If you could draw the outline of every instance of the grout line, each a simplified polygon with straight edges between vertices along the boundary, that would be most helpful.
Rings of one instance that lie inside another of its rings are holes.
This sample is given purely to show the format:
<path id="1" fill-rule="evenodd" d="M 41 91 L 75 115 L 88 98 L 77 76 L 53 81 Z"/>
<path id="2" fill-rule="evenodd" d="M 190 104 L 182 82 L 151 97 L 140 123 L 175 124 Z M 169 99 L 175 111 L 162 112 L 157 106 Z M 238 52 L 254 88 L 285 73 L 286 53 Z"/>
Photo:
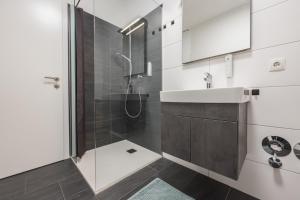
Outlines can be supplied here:
<path id="1" fill-rule="evenodd" d="M 251 162 L 253 162 L 257 164 L 268 166 L 271 168 L 272 168 L 272 167 L 265 163 L 260 161 L 256 161 L 248 158 L 245 159 Z M 300 172 L 298 172 L 291 170 L 283 168 L 279 168 L 279 170 L 283 170 L 287 172 L 293 173 L 299 175 L 300 175 Z"/>
<path id="2" fill-rule="evenodd" d="M 70 197 L 72 197 L 72 199 L 75 195 L 79 195 L 79 194 L 85 191 L 90 191 L 90 189 L 91 188 L 88 188 L 80 190 L 78 192 L 72 193 Z M 95 197 L 96 195 L 97 194 L 93 193 L 93 191 L 90 192 L 92 192 Z M 60 185 L 60 187 L 61 187 L 61 186 Z M 61 190 L 62 190 L 62 189 L 61 188 Z"/>
<path id="3" fill-rule="evenodd" d="M 226 196 L 225 199 L 226 200 L 228 199 L 232 190 L 232 189 L 229 185 L 229 188 Z"/>
<path id="4" fill-rule="evenodd" d="M 153 169 L 150 167 L 151 170 L 155 171 L 155 174 L 150 176 L 151 177 L 146 178 L 146 180 L 141 183 L 136 187 L 131 190 L 125 194 L 121 196 L 123 197 L 119 198 L 121 199 L 127 196 L 134 191 L 139 188 L 140 188 L 137 192 L 141 190 L 145 185 L 146 187 L 146 183 L 150 181 L 149 180 L 153 179 L 154 178 L 155 178 L 158 173 L 155 169 Z M 148 167 L 147 165 L 146 167 Z"/>
<path id="5" fill-rule="evenodd" d="M 29 192 L 28 190 L 27 193 L 33 193 L 48 187 L 55 185 L 59 183 L 59 181 L 54 181 L 54 182 L 46 184 L 47 185 L 41 186 L 40 186 L 36 188 Z"/>
<path id="6" fill-rule="evenodd" d="M 284 127 L 280 127 L 267 125 L 255 124 L 247 123 L 247 125 L 256 126 L 266 127 L 273 128 L 281 129 L 290 130 L 299 131 L 300 129 L 288 128 Z"/>
<path id="7" fill-rule="evenodd" d="M 64 200 L 66 200 L 65 196 L 60 183 L 58 183 L 60 190 L 62 194 Z"/>
<path id="8" fill-rule="evenodd" d="M 281 4 L 288 2 L 288 0 L 284 0 L 284 1 L 279 2 L 275 4 L 268 6 L 264 8 L 259 9 L 251 13 L 252 15 L 260 12 L 266 10 L 270 8 L 275 7 Z"/>
<path id="9" fill-rule="evenodd" d="M 294 85 L 278 85 L 270 86 L 272 85 L 260 86 L 245 86 L 246 88 L 253 89 L 255 88 L 256 89 L 273 88 L 280 88 L 295 87 L 300 87 L 300 84 L 296 84 Z M 163 68 L 162 71 L 166 71 L 181 67 L 185 67 L 183 65 L 179 65 L 174 67 Z M 198 68 L 203 67 L 209 67 L 207 66 L 198 66 Z"/>
<path id="10" fill-rule="evenodd" d="M 29 176 L 25 175 L 25 184 L 24 188 L 25 186 L 24 190 L 24 194 L 27 194 L 27 190 L 28 190 L 27 186 L 28 182 L 28 177 Z"/>
<path id="11" fill-rule="evenodd" d="M 253 52 L 267 49 L 274 48 L 282 46 L 291 44 L 298 43 L 300 42 L 300 40 L 295 40 L 293 41 L 288 42 L 277 44 L 276 44 L 268 46 L 255 49 L 250 49 L 250 51 L 246 51 L 249 53 L 249 52 Z M 238 52 L 238 53 L 235 54 L 242 54 L 246 52 Z"/>
<path id="12" fill-rule="evenodd" d="M 254 53 L 258 51 L 270 49 L 275 48 L 282 46 L 293 44 L 300 43 L 300 40 L 296 40 L 294 41 L 278 44 L 272 45 L 256 49 L 251 49 L 247 51 L 239 52 L 235 52 L 232 54 L 237 55 L 243 55 L 251 53 Z M 174 42 L 166 45 L 162 47 L 164 49 L 169 46 L 174 45 L 180 42 L 182 42 L 182 40 L 181 40 Z M 164 66 L 162 67 L 163 71 L 165 69 L 169 69 L 183 66 L 181 65 L 177 65 L 179 66 L 175 66 L 164 68 Z M 212 58 L 205 58 L 207 59 L 203 59 L 205 60 L 209 60 Z"/>
<path id="13" fill-rule="evenodd" d="M 166 49 L 168 47 L 182 42 L 182 40 L 178 40 L 174 42 L 173 42 L 163 45 L 162 44 L 162 49 Z"/>
<path id="14" fill-rule="evenodd" d="M 178 66 L 163 68 L 162 72 L 163 71 L 172 70 L 173 69 L 183 67 L 182 65 L 178 65 Z"/>
<path id="15" fill-rule="evenodd" d="M 288 42 L 277 44 L 272 45 L 260 48 L 254 49 L 250 49 L 246 51 L 237 52 L 233 52 L 234 55 L 242 55 L 256 52 L 257 51 L 258 51 L 274 48 L 287 45 L 298 43 L 300 43 L 300 40 L 293 40 L 295 41 Z M 173 45 L 177 43 L 182 42 L 182 40 L 180 40 L 169 44 L 162 47 L 164 49 L 166 47 Z M 222 55 L 218 56 L 214 57 L 214 58 L 218 57 L 222 57 L 225 55 Z M 205 58 L 207 59 L 202 59 L 205 60 L 214 59 L 212 58 Z"/>

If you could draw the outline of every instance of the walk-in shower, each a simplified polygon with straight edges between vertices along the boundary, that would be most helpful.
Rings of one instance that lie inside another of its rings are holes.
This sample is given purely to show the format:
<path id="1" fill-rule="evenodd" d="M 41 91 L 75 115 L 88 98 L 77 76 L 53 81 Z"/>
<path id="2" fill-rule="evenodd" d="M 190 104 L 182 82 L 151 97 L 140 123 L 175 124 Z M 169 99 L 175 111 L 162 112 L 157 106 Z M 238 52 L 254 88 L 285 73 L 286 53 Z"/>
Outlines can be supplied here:
<path id="1" fill-rule="evenodd" d="M 123 16 L 120 12 L 120 17 L 112 18 L 102 6 L 100 1 L 94 0 L 92 5 L 93 9 L 86 5 L 87 1 L 82 0 L 77 7 L 70 6 L 69 10 L 70 72 L 70 93 L 72 97 L 70 101 L 71 132 L 70 145 L 71 154 L 80 170 L 95 192 L 100 192 L 131 174 L 153 162 L 161 157 L 160 112 L 160 105 L 159 94 L 161 87 L 162 70 L 161 47 L 161 7 L 155 3 L 150 10 L 140 11 L 133 6 L 129 10 L 136 10 L 136 13 L 125 12 Z M 117 8 L 113 7 L 110 13 L 114 13 Z"/>

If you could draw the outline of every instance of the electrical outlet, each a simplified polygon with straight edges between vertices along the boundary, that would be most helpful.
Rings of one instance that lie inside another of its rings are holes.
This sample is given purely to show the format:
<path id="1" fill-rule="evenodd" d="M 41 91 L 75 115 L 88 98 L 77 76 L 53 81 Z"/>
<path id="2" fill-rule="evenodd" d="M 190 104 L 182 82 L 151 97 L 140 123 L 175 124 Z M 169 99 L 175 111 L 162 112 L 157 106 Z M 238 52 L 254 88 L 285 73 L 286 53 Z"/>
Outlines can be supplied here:
<path id="1" fill-rule="evenodd" d="M 272 59 L 270 62 L 270 67 L 269 71 L 271 72 L 284 71 L 285 69 L 286 62 L 285 58 L 275 58 L 277 59 Z"/>

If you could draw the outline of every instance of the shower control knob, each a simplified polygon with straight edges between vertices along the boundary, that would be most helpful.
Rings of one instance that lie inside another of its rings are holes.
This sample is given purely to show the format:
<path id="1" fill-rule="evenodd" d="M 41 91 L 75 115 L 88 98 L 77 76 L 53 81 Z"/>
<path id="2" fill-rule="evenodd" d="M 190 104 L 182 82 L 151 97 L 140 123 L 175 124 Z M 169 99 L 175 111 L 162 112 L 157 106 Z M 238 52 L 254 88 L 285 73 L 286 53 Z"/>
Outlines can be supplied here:
<path id="1" fill-rule="evenodd" d="M 277 168 L 277 169 L 282 167 L 282 163 L 281 160 L 276 157 L 276 155 L 272 157 L 271 157 L 268 159 L 269 165 L 273 167 L 273 168 Z"/>

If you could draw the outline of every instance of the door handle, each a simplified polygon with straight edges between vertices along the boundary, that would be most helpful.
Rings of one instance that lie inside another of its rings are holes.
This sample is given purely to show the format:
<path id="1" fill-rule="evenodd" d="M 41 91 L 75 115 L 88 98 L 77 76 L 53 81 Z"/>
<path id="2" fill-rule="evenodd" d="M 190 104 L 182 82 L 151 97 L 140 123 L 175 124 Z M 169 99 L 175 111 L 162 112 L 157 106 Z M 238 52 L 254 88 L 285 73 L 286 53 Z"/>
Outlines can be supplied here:
<path id="1" fill-rule="evenodd" d="M 59 77 L 54 77 L 47 76 L 43 77 L 46 79 L 50 79 L 55 81 L 58 82 L 60 80 Z"/>
<path id="2" fill-rule="evenodd" d="M 55 89 L 59 89 L 60 85 L 57 83 L 61 80 L 60 79 L 59 77 L 54 77 L 46 76 L 43 78 L 48 79 L 55 81 L 54 86 Z"/>

